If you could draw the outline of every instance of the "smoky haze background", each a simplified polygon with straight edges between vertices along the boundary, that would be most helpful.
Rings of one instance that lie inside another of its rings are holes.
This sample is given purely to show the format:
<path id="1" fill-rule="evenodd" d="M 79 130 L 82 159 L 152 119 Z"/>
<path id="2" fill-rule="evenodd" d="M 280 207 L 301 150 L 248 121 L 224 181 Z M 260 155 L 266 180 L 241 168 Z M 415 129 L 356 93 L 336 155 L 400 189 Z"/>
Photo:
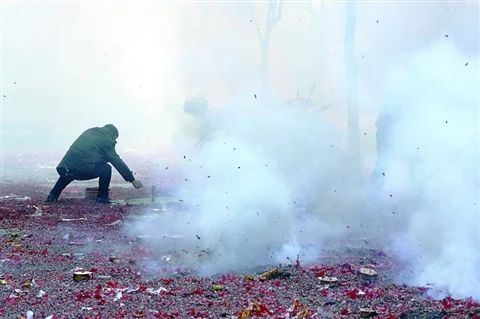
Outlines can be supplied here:
<path id="1" fill-rule="evenodd" d="M 158 223 L 136 224 L 133 232 L 152 236 L 150 244 L 161 249 L 166 246 L 192 252 L 205 249 L 207 256 L 184 255 L 181 261 L 207 274 L 224 271 L 238 271 L 253 266 L 296 259 L 314 260 L 325 246 L 335 248 L 335 243 L 367 238 L 405 263 L 404 271 L 397 280 L 416 285 L 432 284 L 441 293 L 480 298 L 479 214 L 478 79 L 479 27 L 478 2 L 358 2 L 354 57 L 358 73 L 358 98 L 360 130 L 361 172 L 354 171 L 355 164 L 347 149 L 347 97 L 344 60 L 345 2 L 284 3 L 282 18 L 273 28 L 268 63 L 268 86 L 263 88 L 260 78 L 260 45 L 256 31 L 265 32 L 264 20 L 269 3 L 155 2 L 102 1 L 57 3 L 5 1 L 1 3 L 2 51 L 2 180 L 18 173 L 12 160 L 36 153 L 40 163 L 54 164 L 80 132 L 89 127 L 113 123 L 121 130 L 117 150 L 127 160 L 146 159 L 176 168 L 152 173 L 162 178 L 179 179 L 175 196 L 184 201 L 185 211 Z M 201 120 L 183 112 L 183 101 L 192 96 L 208 99 L 209 113 Z M 287 102 L 299 97 L 311 99 L 309 106 Z M 163 238 L 163 233 L 185 235 L 183 240 Z"/>

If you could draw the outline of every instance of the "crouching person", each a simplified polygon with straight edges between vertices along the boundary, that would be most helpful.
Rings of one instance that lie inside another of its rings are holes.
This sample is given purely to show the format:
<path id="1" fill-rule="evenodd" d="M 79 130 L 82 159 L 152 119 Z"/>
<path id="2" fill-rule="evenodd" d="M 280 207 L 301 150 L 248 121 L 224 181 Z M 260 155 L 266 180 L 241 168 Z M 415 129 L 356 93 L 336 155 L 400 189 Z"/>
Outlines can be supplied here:
<path id="1" fill-rule="evenodd" d="M 111 178 L 111 163 L 115 168 L 127 182 L 131 182 L 135 188 L 142 188 L 142 183 L 134 178 L 133 174 L 116 152 L 115 147 L 118 131 L 114 125 L 108 124 L 103 127 L 97 127 L 91 128 L 83 132 L 73 143 L 57 167 L 57 171 L 60 176 L 47 198 L 47 202 L 56 202 L 64 188 L 74 180 L 87 180 L 99 178 L 99 191 L 97 197 L 97 202 L 104 203 L 111 203 L 108 192 Z"/>

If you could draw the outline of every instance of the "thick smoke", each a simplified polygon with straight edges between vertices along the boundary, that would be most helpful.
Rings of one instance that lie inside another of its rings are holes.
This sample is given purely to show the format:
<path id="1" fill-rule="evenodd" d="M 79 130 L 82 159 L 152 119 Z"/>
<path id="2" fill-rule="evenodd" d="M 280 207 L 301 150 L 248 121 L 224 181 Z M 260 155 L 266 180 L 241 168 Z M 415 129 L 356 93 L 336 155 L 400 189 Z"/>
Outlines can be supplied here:
<path id="1" fill-rule="evenodd" d="M 317 257 L 323 240 L 330 234 L 336 233 L 334 224 L 328 225 L 324 222 L 332 212 L 337 216 L 354 207 L 351 192 L 346 192 L 348 181 L 347 159 L 340 147 L 333 129 L 322 118 L 320 113 L 286 103 L 274 98 L 273 94 L 264 95 L 250 93 L 238 97 L 230 104 L 209 117 L 210 125 L 209 135 L 201 146 L 186 153 L 182 166 L 185 181 L 176 195 L 187 209 L 173 216 L 168 213 L 156 223 L 142 223 L 138 226 L 144 233 L 157 234 L 156 243 L 159 247 L 171 247 L 172 241 L 177 251 L 184 251 L 182 262 L 205 273 L 248 270 L 261 265 L 291 261 L 300 256 L 303 261 Z M 168 238 L 171 233 L 185 236 L 182 240 Z M 200 252 L 206 252 L 207 257 L 197 258 Z"/>
<path id="2" fill-rule="evenodd" d="M 452 46 L 442 44 L 424 50 L 404 64 L 392 70 L 387 96 L 378 121 L 378 162 L 375 177 L 378 186 L 375 190 L 380 209 L 374 212 L 380 217 L 377 222 L 392 232 L 394 240 L 391 248 L 395 254 L 413 269 L 413 275 L 401 279 L 416 285 L 431 284 L 441 291 L 462 297 L 473 296 L 480 299 L 480 262 L 479 163 L 479 96 L 478 59 L 463 55 Z"/>
<path id="3" fill-rule="evenodd" d="M 304 261 L 314 260 L 327 242 L 349 243 L 345 239 L 367 238 L 403 263 L 405 271 L 398 274 L 398 280 L 415 285 L 431 285 L 437 295 L 447 293 L 461 297 L 472 296 L 479 298 L 479 270 L 480 265 L 478 193 L 479 189 L 478 95 L 475 89 L 478 85 L 477 59 L 460 54 L 453 45 L 437 44 L 412 55 L 403 64 L 391 69 L 385 97 L 377 123 L 377 164 L 366 184 L 350 168 L 351 161 L 341 149 L 340 140 L 318 110 L 303 108 L 283 102 L 270 94 L 257 96 L 251 93 L 235 98 L 232 103 L 203 119 L 209 122 L 209 133 L 197 147 L 185 152 L 182 166 L 185 182 L 176 195 L 183 201 L 185 209 L 173 216 L 167 213 L 158 223 L 138 224 L 140 231 L 159 236 L 152 242 L 159 247 L 168 247 L 185 252 L 178 259 L 185 265 L 207 274 L 226 271 L 242 271 L 260 265 L 292 261 L 299 256 Z M 165 234 L 182 234 L 184 239 L 165 238 Z"/>

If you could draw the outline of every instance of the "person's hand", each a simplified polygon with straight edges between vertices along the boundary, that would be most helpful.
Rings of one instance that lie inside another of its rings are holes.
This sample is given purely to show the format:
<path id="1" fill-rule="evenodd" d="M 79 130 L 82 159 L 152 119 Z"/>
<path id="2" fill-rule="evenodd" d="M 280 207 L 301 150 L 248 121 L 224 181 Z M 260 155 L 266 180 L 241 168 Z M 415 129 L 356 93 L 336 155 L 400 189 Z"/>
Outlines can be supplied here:
<path id="1" fill-rule="evenodd" d="M 139 189 L 143 187 L 142 183 L 138 180 L 136 178 L 133 182 L 132 180 L 132 185 L 137 189 Z"/>

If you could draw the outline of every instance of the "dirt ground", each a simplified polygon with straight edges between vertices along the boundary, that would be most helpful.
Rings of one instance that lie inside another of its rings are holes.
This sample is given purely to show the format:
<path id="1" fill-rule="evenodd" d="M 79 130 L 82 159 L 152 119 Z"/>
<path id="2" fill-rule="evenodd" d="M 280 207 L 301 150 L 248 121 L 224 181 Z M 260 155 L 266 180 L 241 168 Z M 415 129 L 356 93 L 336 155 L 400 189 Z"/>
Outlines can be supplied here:
<path id="1" fill-rule="evenodd" d="M 0 318 L 23 318 L 30 309 L 36 318 L 355 318 L 365 317 L 386 318 L 480 318 L 480 304 L 472 299 L 457 300 L 449 297 L 437 301 L 427 296 L 427 288 L 393 284 L 392 275 L 397 265 L 380 251 L 364 249 L 345 249 L 327 252 L 323 258 L 313 265 L 303 265 L 301 259 L 288 265 L 272 265 L 253 270 L 248 274 L 223 274 L 206 278 L 186 269 L 173 267 L 146 246 L 140 238 L 131 237 L 124 230 L 125 223 L 148 210 L 155 210 L 155 204 L 139 203 L 132 205 L 104 205 L 83 199 L 83 185 L 70 186 L 58 202 L 53 204 L 43 203 L 49 188 L 29 183 L 8 183 L 3 186 L 0 203 Z M 112 197 L 126 199 L 140 196 L 131 189 L 112 186 Z M 358 273 L 362 267 L 376 271 L 373 275 Z M 74 275 L 81 269 L 88 272 L 83 277 Z M 151 262 L 164 266 L 152 269 Z M 149 196 L 149 190 L 145 190 L 143 196 Z"/>

